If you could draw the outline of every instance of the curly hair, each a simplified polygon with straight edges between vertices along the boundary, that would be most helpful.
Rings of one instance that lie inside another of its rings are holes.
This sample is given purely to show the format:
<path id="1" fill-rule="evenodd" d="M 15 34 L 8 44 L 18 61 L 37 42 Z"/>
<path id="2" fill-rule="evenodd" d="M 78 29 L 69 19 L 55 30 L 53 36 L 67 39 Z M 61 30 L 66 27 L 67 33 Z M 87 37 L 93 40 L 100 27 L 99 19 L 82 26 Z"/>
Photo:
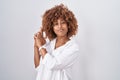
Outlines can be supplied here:
<path id="1" fill-rule="evenodd" d="M 66 7 L 62 4 L 58 5 L 56 5 L 56 6 L 50 9 L 45 12 L 42 18 L 42 22 L 43 30 L 46 34 L 46 38 L 47 36 L 49 40 L 52 40 L 58 36 L 54 33 L 53 28 L 54 25 L 52 24 L 60 18 L 62 18 L 62 19 L 66 21 L 64 22 L 66 22 L 68 27 L 68 31 L 67 35 L 69 38 L 73 36 L 74 34 L 75 36 L 78 28 L 77 21 L 72 11 L 71 11 Z"/>

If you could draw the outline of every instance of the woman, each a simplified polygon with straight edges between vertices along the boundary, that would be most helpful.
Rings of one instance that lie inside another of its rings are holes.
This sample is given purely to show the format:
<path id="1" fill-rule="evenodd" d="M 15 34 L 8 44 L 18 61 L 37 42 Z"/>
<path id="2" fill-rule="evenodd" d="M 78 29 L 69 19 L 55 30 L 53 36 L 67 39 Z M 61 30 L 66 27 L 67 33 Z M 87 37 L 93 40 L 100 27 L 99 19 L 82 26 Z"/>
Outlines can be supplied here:
<path id="1" fill-rule="evenodd" d="M 78 28 L 77 21 L 73 13 L 66 7 L 62 4 L 60 4 L 46 11 L 43 16 L 42 23 L 42 27 L 40 31 L 34 35 L 34 62 L 36 70 L 38 71 L 37 80 L 73 80 L 75 79 L 72 79 L 71 70 L 74 63 L 79 55 L 79 49 L 77 45 L 71 37 L 76 34 Z M 44 31 L 46 35 L 46 38 L 43 35 L 43 33 Z M 46 41 L 46 39 L 47 37 L 49 40 L 50 41 Z"/>

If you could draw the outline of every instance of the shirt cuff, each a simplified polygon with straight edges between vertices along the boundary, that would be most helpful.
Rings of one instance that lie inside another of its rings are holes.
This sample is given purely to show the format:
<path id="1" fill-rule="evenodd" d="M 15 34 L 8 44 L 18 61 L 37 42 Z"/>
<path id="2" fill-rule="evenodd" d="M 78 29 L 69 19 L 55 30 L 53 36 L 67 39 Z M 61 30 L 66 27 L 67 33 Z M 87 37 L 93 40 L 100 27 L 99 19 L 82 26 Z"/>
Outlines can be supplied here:
<path id="1" fill-rule="evenodd" d="M 46 64 L 47 62 L 47 61 L 51 60 L 52 57 L 51 56 L 48 52 L 44 57 L 42 61 L 42 64 Z"/>
<path id="2" fill-rule="evenodd" d="M 39 71 L 39 66 L 38 66 L 34 69 L 37 71 Z"/>
<path id="3" fill-rule="evenodd" d="M 46 44 L 45 44 L 39 48 L 39 52 L 42 48 L 46 48 Z"/>

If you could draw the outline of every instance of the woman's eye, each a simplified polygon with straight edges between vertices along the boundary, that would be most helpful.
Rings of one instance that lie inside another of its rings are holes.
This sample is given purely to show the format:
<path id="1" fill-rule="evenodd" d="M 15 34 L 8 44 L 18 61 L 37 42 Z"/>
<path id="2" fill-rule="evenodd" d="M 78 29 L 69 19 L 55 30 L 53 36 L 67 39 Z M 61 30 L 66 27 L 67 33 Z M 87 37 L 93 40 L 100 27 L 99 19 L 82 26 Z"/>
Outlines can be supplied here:
<path id="1" fill-rule="evenodd" d="M 58 23 L 54 23 L 54 25 L 58 25 Z"/>

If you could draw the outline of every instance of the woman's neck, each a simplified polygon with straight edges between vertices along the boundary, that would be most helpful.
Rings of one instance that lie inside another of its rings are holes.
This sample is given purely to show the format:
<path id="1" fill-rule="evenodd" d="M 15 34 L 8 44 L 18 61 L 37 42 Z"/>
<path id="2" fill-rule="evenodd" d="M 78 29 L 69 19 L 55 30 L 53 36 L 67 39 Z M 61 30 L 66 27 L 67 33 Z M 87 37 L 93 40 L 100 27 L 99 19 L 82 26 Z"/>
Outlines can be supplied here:
<path id="1" fill-rule="evenodd" d="M 55 41 L 60 42 L 65 42 L 69 40 L 70 39 L 66 36 L 60 36 L 62 37 L 57 37 L 57 40 Z"/>
<path id="2" fill-rule="evenodd" d="M 71 40 L 66 36 L 62 37 L 57 37 L 56 40 L 55 49 L 63 45 L 68 41 Z"/>

